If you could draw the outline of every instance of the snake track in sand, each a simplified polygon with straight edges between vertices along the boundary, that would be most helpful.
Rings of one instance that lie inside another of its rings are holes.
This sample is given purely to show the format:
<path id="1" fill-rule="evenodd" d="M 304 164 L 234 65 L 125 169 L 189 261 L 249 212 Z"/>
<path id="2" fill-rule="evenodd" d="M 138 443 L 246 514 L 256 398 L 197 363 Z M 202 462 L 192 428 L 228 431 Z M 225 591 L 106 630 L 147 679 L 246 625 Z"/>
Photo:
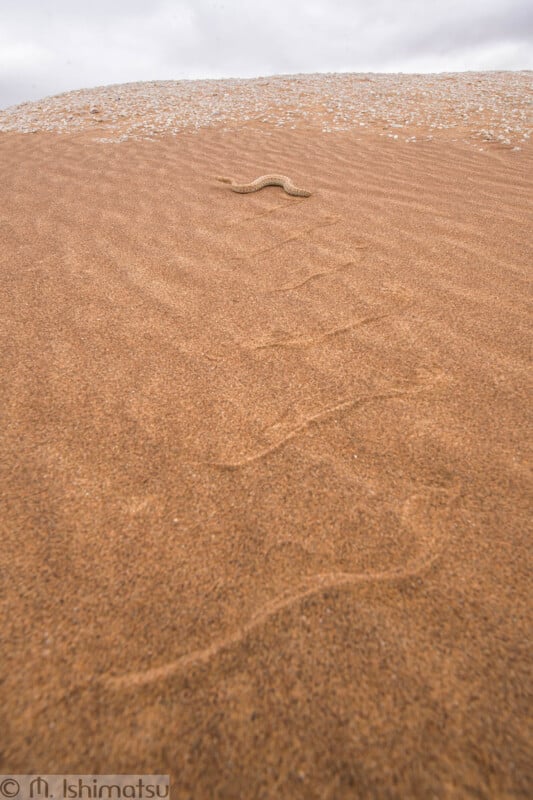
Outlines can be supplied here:
<path id="1" fill-rule="evenodd" d="M 257 191 L 267 186 L 281 186 L 287 194 L 302 197 L 309 197 L 311 192 L 296 187 L 287 176 L 272 174 L 261 176 L 252 182 L 247 184 L 237 184 L 233 179 L 225 177 L 217 177 L 218 181 L 229 184 L 232 191 L 239 193 L 249 193 Z"/>

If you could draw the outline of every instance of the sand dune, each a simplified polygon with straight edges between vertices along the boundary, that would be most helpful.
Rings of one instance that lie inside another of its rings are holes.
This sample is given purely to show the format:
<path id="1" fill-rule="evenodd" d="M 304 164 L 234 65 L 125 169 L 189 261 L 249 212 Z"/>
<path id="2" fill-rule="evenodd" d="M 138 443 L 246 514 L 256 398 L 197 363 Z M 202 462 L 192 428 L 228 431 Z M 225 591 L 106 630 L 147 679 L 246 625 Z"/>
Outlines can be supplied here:
<path id="1" fill-rule="evenodd" d="M 426 95 L 419 119 L 412 76 L 383 76 L 376 90 L 394 119 L 402 113 L 402 96 L 411 98 L 412 127 L 396 139 L 384 134 L 379 107 L 362 129 L 354 117 L 335 125 L 308 109 L 303 117 L 273 78 L 268 120 L 241 119 L 246 86 L 225 82 L 232 118 L 191 120 L 173 136 L 153 115 L 153 139 L 136 135 L 138 84 L 120 118 L 109 108 L 108 132 L 96 134 L 89 107 L 110 97 L 115 88 L 86 92 L 87 125 L 59 125 L 60 109 L 76 95 L 0 113 L 1 452 L 2 616 L 2 772 L 171 772 L 174 798 L 525 798 L 533 792 L 528 697 L 531 576 L 528 535 L 530 478 L 526 406 L 530 391 L 531 153 L 525 116 L 527 73 L 451 77 L 456 109 L 437 91 L 432 114 L 443 127 L 431 129 L 431 97 Z M 290 197 L 276 186 L 239 196 L 215 179 L 224 174 L 246 183 L 265 173 L 281 173 L 313 193 L 309 198 Z M 464 109 L 479 107 L 489 84 L 494 90 L 490 124 L 510 141 L 482 136 Z M 212 83 L 180 87 L 197 109 Z M 321 82 L 315 76 L 299 86 L 316 104 Z M 157 87 L 143 86 L 142 102 L 160 110 Z M 342 84 L 323 75 L 325 106 Z"/>

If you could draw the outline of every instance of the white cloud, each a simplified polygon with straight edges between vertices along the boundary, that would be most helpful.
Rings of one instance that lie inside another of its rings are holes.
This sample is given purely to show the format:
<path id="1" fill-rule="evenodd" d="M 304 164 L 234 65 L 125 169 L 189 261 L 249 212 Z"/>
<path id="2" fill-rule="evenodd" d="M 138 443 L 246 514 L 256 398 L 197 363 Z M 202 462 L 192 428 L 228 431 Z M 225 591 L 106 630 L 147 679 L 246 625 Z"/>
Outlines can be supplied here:
<path id="1" fill-rule="evenodd" d="M 0 42 L 0 71 L 4 72 L 8 74 L 20 71 L 27 72 L 37 69 L 44 63 L 50 63 L 50 52 L 44 47 L 39 45 L 34 42 L 16 41 L 12 43 L 6 42 Z"/>

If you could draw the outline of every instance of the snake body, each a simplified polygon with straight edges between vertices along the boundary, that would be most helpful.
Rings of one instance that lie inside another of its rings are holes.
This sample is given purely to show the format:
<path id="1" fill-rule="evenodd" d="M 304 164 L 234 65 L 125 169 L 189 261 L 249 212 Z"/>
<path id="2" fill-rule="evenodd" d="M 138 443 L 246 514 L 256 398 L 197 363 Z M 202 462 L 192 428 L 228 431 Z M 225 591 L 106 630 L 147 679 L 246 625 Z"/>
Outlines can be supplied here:
<path id="1" fill-rule="evenodd" d="M 248 184 L 237 184 L 233 179 L 225 177 L 217 177 L 218 181 L 229 184 L 232 191 L 240 193 L 248 193 L 258 191 L 267 186 L 281 186 L 287 194 L 302 197 L 309 197 L 311 192 L 296 187 L 287 176 L 272 174 L 268 174 L 260 177 Z"/>

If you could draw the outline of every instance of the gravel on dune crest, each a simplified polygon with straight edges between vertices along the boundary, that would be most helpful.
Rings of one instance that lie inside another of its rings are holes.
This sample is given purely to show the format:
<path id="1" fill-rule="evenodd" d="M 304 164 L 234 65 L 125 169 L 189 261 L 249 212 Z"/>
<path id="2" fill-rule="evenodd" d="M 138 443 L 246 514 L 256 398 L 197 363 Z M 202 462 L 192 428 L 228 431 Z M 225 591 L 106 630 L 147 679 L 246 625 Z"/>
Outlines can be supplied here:
<path id="1" fill-rule="evenodd" d="M 508 147 L 517 147 L 529 138 L 532 126 L 533 73 L 529 71 L 514 72 L 478 72 L 427 74 L 373 74 L 339 73 L 278 76 L 248 79 L 160 81 L 133 83 L 77 90 L 36 101 L 25 103 L 0 111 L 0 132 L 30 133 L 40 131 L 57 132 L 94 131 L 98 141 L 111 142 L 165 136 L 219 125 L 230 130 L 251 122 L 271 127 L 315 127 L 324 131 L 379 129 L 381 135 L 403 141 L 451 136 L 478 143 L 495 142 Z"/>

